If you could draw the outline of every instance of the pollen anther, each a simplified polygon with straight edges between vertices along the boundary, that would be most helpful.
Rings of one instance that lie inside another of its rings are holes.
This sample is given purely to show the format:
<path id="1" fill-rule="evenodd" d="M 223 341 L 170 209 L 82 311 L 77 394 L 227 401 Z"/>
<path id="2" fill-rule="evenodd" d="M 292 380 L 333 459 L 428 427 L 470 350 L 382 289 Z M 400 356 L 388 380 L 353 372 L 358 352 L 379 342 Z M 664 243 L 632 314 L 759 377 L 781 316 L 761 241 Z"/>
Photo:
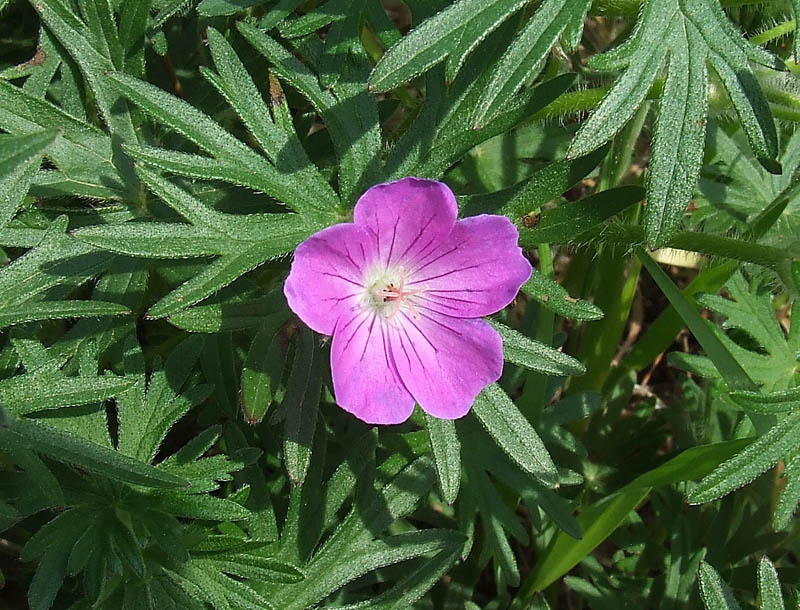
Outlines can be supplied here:
<path id="1" fill-rule="evenodd" d="M 397 267 L 398 280 L 396 286 L 394 281 L 387 282 L 384 288 L 375 291 L 374 295 L 378 301 L 385 303 L 391 303 L 395 306 L 385 309 L 391 309 L 390 313 L 384 317 L 388 320 L 393 319 L 401 308 L 407 307 L 414 317 L 418 319 L 419 315 L 414 304 L 409 298 L 416 295 L 421 294 L 427 290 L 428 286 L 417 288 L 407 289 L 405 283 L 405 270 L 403 266 Z"/>

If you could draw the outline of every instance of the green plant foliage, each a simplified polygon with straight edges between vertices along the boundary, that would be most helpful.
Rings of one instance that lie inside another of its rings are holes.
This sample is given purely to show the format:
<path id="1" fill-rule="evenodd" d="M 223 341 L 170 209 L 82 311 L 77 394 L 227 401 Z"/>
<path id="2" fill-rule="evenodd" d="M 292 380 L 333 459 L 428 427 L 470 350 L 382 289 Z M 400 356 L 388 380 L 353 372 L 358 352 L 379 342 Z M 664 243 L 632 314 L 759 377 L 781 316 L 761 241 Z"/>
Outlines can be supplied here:
<path id="1" fill-rule="evenodd" d="M 800 0 L 319 0 L 0 0 L 0 589 L 0 608 L 92 610 L 439 610 L 789 608 L 796 604 L 800 478 L 800 326 L 792 320 L 800 287 L 800 152 L 796 17 Z M 453 191 L 461 220 L 491 213 L 509 219 L 534 270 L 508 306 L 485 319 L 502 341 L 504 367 L 459 420 L 438 419 L 418 408 L 400 425 L 368 425 L 338 406 L 330 339 L 313 331 L 290 309 L 284 289 L 296 247 L 319 231 L 354 220 L 354 205 L 368 188 L 409 176 L 441 181 Z"/>
<path id="2" fill-rule="evenodd" d="M 777 136 L 767 102 L 749 65 L 750 61 L 776 69 L 781 67 L 781 61 L 747 42 L 733 27 L 715 1 L 683 2 L 679 0 L 649 0 L 645 4 L 634 32 L 625 43 L 603 55 L 594 57 L 591 64 L 598 70 L 625 70 L 598 108 L 580 129 L 570 147 L 569 154 L 576 157 L 586 154 L 614 136 L 633 115 L 652 87 L 662 64 L 666 61 L 668 66 L 654 134 L 654 147 L 647 194 L 648 203 L 644 223 L 647 241 L 651 246 L 661 246 L 676 229 L 694 188 L 700 170 L 708 101 L 707 94 L 709 64 L 725 88 L 756 157 L 765 168 L 774 173 L 780 173 L 781 169 L 777 161 Z"/>
<path id="3" fill-rule="evenodd" d="M 699 584 L 704 607 L 708 610 L 733 610 L 741 607 L 736 600 L 733 593 L 714 568 L 706 562 L 701 562 L 699 576 Z M 759 563 L 757 577 L 760 603 L 758 607 L 764 610 L 782 610 L 786 607 L 781 592 L 781 587 L 775 567 L 765 555 Z"/>

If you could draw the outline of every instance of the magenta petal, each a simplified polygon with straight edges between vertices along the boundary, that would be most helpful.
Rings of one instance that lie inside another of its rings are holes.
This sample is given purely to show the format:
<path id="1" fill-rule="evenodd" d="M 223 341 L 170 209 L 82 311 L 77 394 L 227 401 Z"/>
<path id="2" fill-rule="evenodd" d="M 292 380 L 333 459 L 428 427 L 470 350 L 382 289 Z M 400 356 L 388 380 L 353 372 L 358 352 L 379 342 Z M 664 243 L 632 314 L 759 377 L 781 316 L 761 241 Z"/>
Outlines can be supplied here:
<path id="1" fill-rule="evenodd" d="M 354 220 L 357 225 L 369 230 L 374 240 L 381 261 L 387 265 L 397 264 L 402 265 L 421 257 L 443 242 L 453 229 L 458 211 L 455 197 L 449 187 L 437 181 L 408 177 L 400 180 L 372 187 L 358 200 L 354 212 Z"/>
<path id="2" fill-rule="evenodd" d="M 401 313 L 395 323 L 387 325 L 390 329 L 391 349 L 394 362 L 403 382 L 422 409 L 431 415 L 445 419 L 454 419 L 464 416 L 469 410 L 476 396 L 483 388 L 499 379 L 503 368 L 502 341 L 498 333 L 482 320 L 453 318 L 422 310 L 418 318 Z"/>
<path id="3" fill-rule="evenodd" d="M 531 276 L 531 266 L 518 245 L 518 232 L 512 223 L 503 216 L 483 215 L 459 220 L 447 240 L 407 271 L 407 282 L 412 289 L 427 286 L 425 292 L 415 297 L 419 307 L 456 317 L 479 317 L 489 315 L 503 309 L 515 298 L 520 288 Z"/>
<path id="4" fill-rule="evenodd" d="M 301 243 L 296 250 L 290 273 L 285 283 L 284 290 L 290 308 L 312 329 L 323 334 L 332 335 L 338 319 L 355 306 L 363 291 L 363 269 L 374 260 L 374 244 L 367 231 L 352 224 L 337 224 L 322 230 Z"/>
<path id="5" fill-rule="evenodd" d="M 370 312 L 357 312 L 350 316 L 343 316 L 337 325 L 331 348 L 331 363 L 334 394 L 338 405 L 369 424 L 394 424 L 403 422 L 412 414 L 415 401 L 400 379 L 389 351 L 388 338 L 385 333 L 387 325 Z"/>

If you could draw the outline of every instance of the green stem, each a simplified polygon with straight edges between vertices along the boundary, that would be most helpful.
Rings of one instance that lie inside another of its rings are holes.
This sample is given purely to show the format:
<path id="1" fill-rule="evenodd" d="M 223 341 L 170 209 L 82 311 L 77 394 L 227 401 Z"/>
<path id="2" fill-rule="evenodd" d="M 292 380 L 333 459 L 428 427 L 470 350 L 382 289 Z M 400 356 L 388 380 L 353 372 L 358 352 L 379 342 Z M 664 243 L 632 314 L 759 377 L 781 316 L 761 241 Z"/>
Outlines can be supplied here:
<path id="1" fill-rule="evenodd" d="M 385 49 L 374 32 L 365 24 L 362 28 L 361 40 L 364 48 L 369 58 L 373 64 L 377 63 L 385 53 Z M 403 86 L 392 90 L 406 109 L 414 109 L 418 104 Z"/>
<path id="2" fill-rule="evenodd" d="M 565 93 L 532 116 L 530 120 L 538 120 L 554 118 L 560 118 L 581 112 L 587 112 L 596 108 L 611 89 L 611 84 Z M 656 79 L 648 94 L 646 99 L 651 100 L 660 98 L 664 87 L 664 79 Z"/>
<path id="3" fill-rule="evenodd" d="M 626 372 L 632 370 L 638 371 L 649 365 L 662 353 L 666 351 L 683 326 L 683 321 L 671 304 L 660 314 L 625 358 L 610 383 Z M 800 177 L 795 176 L 784 190 L 749 223 L 751 228 L 743 237 L 747 241 L 756 242 L 770 229 L 781 215 L 790 201 L 794 199 L 800 191 Z M 717 293 L 739 267 L 738 261 L 727 261 L 705 269 L 698 274 L 682 292 L 686 299 L 694 305 L 694 295 L 700 293 Z"/>
<path id="4" fill-rule="evenodd" d="M 776 105 L 770 104 L 771 113 L 776 118 L 788 121 L 796 122 L 800 122 L 800 110 L 797 110 Z"/>
<path id="5" fill-rule="evenodd" d="M 739 261 L 757 264 L 780 272 L 784 266 L 790 262 L 791 252 L 772 247 L 741 240 L 704 233 L 685 231 L 678 231 L 668 240 L 665 247 L 694 251 L 707 256 L 715 256 Z M 628 224 L 609 224 L 604 227 L 600 238 L 602 242 L 627 247 L 644 244 L 644 232 L 642 227 Z"/>
<path id="6" fill-rule="evenodd" d="M 763 88 L 765 95 L 769 101 L 780 105 L 787 106 L 794 109 L 800 109 L 800 95 L 781 89 L 767 86 Z"/>
<path id="7" fill-rule="evenodd" d="M 599 105 L 611 88 L 610 84 L 597 87 L 567 92 L 533 115 L 530 120 L 546 120 L 556 118 L 560 119 L 576 114 L 593 110 Z M 794 122 L 800 122 L 800 96 L 773 87 L 763 86 L 765 94 L 770 102 L 770 107 L 773 115 L 777 118 Z M 709 97 L 709 106 L 713 114 L 719 114 L 728 109 L 728 102 L 725 95 L 717 94 Z M 664 83 L 663 79 L 657 79 L 648 94 L 646 99 L 655 100 L 660 98 L 663 90 Z M 786 62 L 792 71 L 797 71 L 797 66 L 792 62 Z"/>
<path id="8" fill-rule="evenodd" d="M 540 419 L 544 408 L 549 377 L 529 370 L 526 374 L 522 393 L 518 402 L 521 411 L 534 426 Z M 538 341 L 547 345 L 552 345 L 555 325 L 555 314 L 540 304 L 536 304 L 537 310 L 537 317 L 534 338 Z M 539 244 L 538 248 L 540 272 L 550 278 L 554 278 L 554 269 L 552 253 L 549 244 Z"/>
<path id="9" fill-rule="evenodd" d="M 603 277 L 594 289 L 595 304 L 606 314 L 603 319 L 587 324 L 577 357 L 586 365 L 587 371 L 583 376 L 570 379 L 569 393 L 587 390 L 600 390 L 611 371 L 610 364 L 617 350 L 628 319 L 640 271 L 640 264 L 635 259 L 632 263 L 626 250 L 606 249 L 594 260 L 594 268 L 599 272 L 595 277 Z M 602 191 L 615 187 L 621 183 L 628 168 L 649 108 L 649 103 L 645 102 L 615 140 L 600 172 L 597 189 Z M 636 223 L 640 209 L 637 205 L 630 213 L 629 220 Z"/>
<path id="10" fill-rule="evenodd" d="M 640 247 L 636 247 L 637 256 L 660 289 L 670 302 L 722 376 L 730 389 L 739 389 L 757 391 L 758 387 L 752 380 L 736 359 L 714 333 L 711 328 L 709 323 L 701 317 L 693 303 L 688 300 L 654 259 Z"/>
<path id="11" fill-rule="evenodd" d="M 761 33 L 750 38 L 750 42 L 757 45 L 764 45 L 771 41 L 778 39 L 794 31 L 796 26 L 794 18 L 785 22 L 768 29 Z"/>

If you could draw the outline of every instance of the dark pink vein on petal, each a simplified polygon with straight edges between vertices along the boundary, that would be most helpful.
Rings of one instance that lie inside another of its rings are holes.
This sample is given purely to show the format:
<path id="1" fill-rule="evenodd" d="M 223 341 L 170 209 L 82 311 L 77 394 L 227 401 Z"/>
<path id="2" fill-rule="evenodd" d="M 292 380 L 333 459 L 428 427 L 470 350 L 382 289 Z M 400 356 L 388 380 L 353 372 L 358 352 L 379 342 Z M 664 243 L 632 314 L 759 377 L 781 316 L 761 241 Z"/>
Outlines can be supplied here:
<path id="1" fill-rule="evenodd" d="M 408 342 L 412 349 L 423 370 L 426 370 L 425 364 L 416 349 L 414 343 L 409 334 L 406 328 L 401 325 L 400 327 L 403 332 L 408 340 Z M 405 347 L 405 343 L 401 340 L 400 342 L 403 350 L 409 363 L 409 368 L 411 365 L 411 361 L 409 356 Z"/>
<path id="2" fill-rule="evenodd" d="M 423 338 L 430 346 L 434 351 L 438 353 L 438 349 L 436 347 L 428 338 L 414 321 L 414 320 L 404 313 L 402 313 L 407 323 L 411 324 Z"/>
<path id="3" fill-rule="evenodd" d="M 427 310 L 436 313 L 440 313 L 437 308 L 442 308 L 451 309 L 453 317 L 463 317 L 460 313 L 461 308 L 458 304 L 474 305 L 478 303 L 472 300 L 460 299 L 449 297 L 442 297 L 436 300 L 421 295 L 417 295 L 418 300 L 415 304 L 416 308 Z"/>
<path id="4" fill-rule="evenodd" d="M 403 382 L 391 352 L 390 346 L 387 346 L 387 339 L 386 334 L 384 331 L 383 325 L 381 325 L 381 334 L 383 345 L 384 357 L 396 380 L 408 391 L 408 389 Z"/>
<path id="5" fill-rule="evenodd" d="M 478 263 L 473 265 L 461 268 L 456 268 L 446 272 L 433 276 L 428 277 L 423 279 L 414 279 L 414 283 L 421 283 L 432 280 L 437 279 L 451 275 L 455 273 L 465 271 L 479 267 L 488 263 Z M 488 262 L 494 262 L 493 260 Z"/>
<path id="6" fill-rule="evenodd" d="M 372 321 L 369 328 L 368 335 L 364 343 L 364 348 L 360 357 L 358 361 L 363 361 L 365 355 L 368 347 L 370 338 L 374 328 L 377 318 L 376 316 L 373 316 Z M 359 329 L 356 329 L 356 333 L 357 331 Z"/>
<path id="7" fill-rule="evenodd" d="M 420 266 L 416 267 L 413 272 L 416 273 L 420 272 L 421 270 L 442 259 L 442 258 L 451 254 L 459 249 L 459 246 L 455 246 L 447 251 L 440 254 L 429 261 L 426 262 Z M 422 263 L 422 260 L 418 261 Z M 429 253 L 426 257 L 430 255 Z"/>
<path id="8" fill-rule="evenodd" d="M 461 289 L 428 289 L 424 292 L 427 294 L 434 293 L 443 293 L 464 292 L 468 293 L 487 292 L 491 291 L 488 289 L 480 289 L 465 288 Z"/>
<path id="9" fill-rule="evenodd" d="M 349 251 L 349 247 L 346 243 L 345 246 L 346 257 L 356 270 L 360 270 L 360 266 L 356 262 L 351 255 Z"/>
<path id="10" fill-rule="evenodd" d="M 426 315 L 423 313 L 418 314 L 425 318 L 444 329 L 445 329 L 462 338 L 463 334 L 457 330 L 447 325 L 433 317 Z"/>
<path id="11" fill-rule="evenodd" d="M 341 329 L 335 329 L 335 332 L 340 333 L 344 332 L 352 323 L 359 319 L 358 314 L 349 320 Z M 368 318 L 368 316 L 363 319 L 361 323 L 356 330 L 358 330 Z M 346 345 L 349 345 L 349 341 L 348 341 Z M 352 335 L 350 339 L 352 341 Z"/>
<path id="12" fill-rule="evenodd" d="M 417 253 L 418 256 L 416 258 L 412 258 L 409 262 L 412 266 L 416 264 L 419 260 L 423 259 L 436 249 L 439 245 L 439 241 L 433 235 Z"/>
<path id="13" fill-rule="evenodd" d="M 375 235 L 377 242 L 377 248 L 378 258 L 380 259 L 381 255 L 380 240 L 380 235 L 381 229 L 380 231 L 379 221 L 378 217 L 377 210 L 374 210 L 375 226 Z"/>
<path id="14" fill-rule="evenodd" d="M 394 246 L 395 245 L 397 230 L 399 224 L 400 218 L 398 216 L 394 225 L 391 243 L 389 252 L 387 258 L 387 265 L 390 265 Z"/>
<path id="15" fill-rule="evenodd" d="M 323 298 L 322 301 L 333 301 L 337 302 L 337 303 L 350 298 L 358 295 L 360 293 L 356 292 L 358 293 L 353 293 L 346 295 L 342 297 L 331 297 Z"/>
<path id="16" fill-rule="evenodd" d="M 408 253 L 414 246 L 419 239 L 424 233 L 432 221 L 434 217 L 432 215 L 424 224 L 419 230 L 417 234 L 410 244 L 407 247 L 400 257 L 401 259 L 407 255 Z"/>
<path id="17" fill-rule="evenodd" d="M 363 288 L 363 285 L 357 282 L 343 276 L 339 274 L 327 272 L 322 272 L 322 275 L 333 277 L 343 280 L 360 288 Z"/>
<path id="18" fill-rule="evenodd" d="M 426 290 L 426 293 L 422 293 L 416 296 L 415 298 L 429 301 L 435 303 L 457 302 L 461 303 L 474 304 L 475 301 L 467 299 L 461 299 L 456 297 L 452 297 L 446 296 L 438 297 L 435 295 L 428 295 Z"/>

